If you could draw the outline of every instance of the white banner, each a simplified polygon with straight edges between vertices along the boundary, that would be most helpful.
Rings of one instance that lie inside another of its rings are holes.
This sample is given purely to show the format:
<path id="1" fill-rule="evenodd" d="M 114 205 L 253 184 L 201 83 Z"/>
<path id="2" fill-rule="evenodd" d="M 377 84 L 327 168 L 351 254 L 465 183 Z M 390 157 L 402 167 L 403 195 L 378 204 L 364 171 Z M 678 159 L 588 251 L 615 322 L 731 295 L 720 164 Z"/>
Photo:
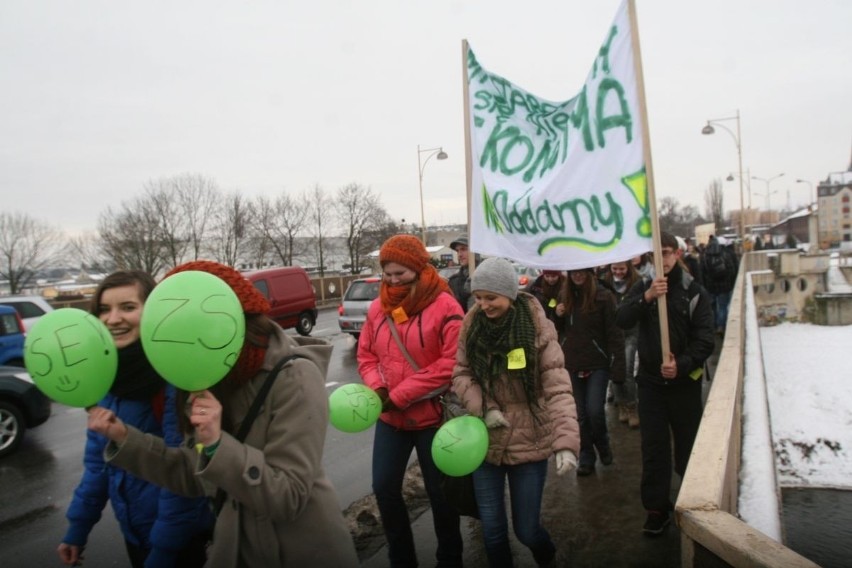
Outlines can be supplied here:
<path id="1" fill-rule="evenodd" d="M 472 166 L 471 225 L 470 243 L 472 251 L 509 258 L 532 268 L 576 269 L 622 261 L 652 249 L 651 230 L 642 143 L 642 127 L 627 4 L 623 2 L 579 94 L 566 102 L 553 102 L 541 99 L 482 67 L 471 49 L 467 55 Z"/>

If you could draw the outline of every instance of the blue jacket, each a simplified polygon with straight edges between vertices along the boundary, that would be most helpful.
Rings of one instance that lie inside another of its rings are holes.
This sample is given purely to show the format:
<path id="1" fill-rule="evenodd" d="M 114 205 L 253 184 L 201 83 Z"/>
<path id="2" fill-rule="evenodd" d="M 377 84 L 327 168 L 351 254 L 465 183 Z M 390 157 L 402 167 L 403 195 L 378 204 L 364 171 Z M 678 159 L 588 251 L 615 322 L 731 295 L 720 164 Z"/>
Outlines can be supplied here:
<path id="1" fill-rule="evenodd" d="M 104 436 L 88 430 L 84 458 L 84 471 L 66 515 L 70 525 L 63 542 L 84 547 L 90 532 L 99 519 L 109 499 L 124 537 L 132 545 L 151 550 L 145 564 L 149 568 L 173 566 L 178 552 L 186 546 L 192 537 L 211 528 L 214 520 L 207 499 L 181 497 L 136 477 L 120 468 L 105 464 L 102 453 L 108 441 Z M 167 386 L 161 424 L 152 407 L 152 401 L 121 399 L 109 394 L 98 405 L 111 410 L 124 422 L 144 432 L 163 437 L 169 446 L 179 446 L 183 438 L 178 428 L 174 387 Z"/>

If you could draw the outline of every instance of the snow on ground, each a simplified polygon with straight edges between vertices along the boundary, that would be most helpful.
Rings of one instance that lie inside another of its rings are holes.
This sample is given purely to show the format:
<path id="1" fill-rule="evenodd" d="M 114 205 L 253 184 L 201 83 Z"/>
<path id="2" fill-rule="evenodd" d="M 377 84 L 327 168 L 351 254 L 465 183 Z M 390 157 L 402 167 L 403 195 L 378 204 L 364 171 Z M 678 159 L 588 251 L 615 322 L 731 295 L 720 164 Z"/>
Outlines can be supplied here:
<path id="1" fill-rule="evenodd" d="M 771 426 L 779 486 L 802 486 L 852 488 L 852 368 L 849 351 L 852 347 L 852 326 L 823 326 L 786 322 L 777 326 L 760 328 L 760 332 Z"/>

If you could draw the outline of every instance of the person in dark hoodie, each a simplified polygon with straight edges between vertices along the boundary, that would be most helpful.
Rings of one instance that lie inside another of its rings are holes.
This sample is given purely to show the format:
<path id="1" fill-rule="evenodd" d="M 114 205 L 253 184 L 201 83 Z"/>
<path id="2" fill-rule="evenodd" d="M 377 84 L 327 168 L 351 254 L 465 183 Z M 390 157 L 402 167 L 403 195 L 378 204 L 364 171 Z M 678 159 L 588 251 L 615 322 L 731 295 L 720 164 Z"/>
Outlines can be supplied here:
<path id="1" fill-rule="evenodd" d="M 555 270 L 543 270 L 541 275 L 530 285 L 528 292 L 536 298 L 545 310 L 546 317 L 551 321 L 556 322 L 557 318 L 555 311 L 556 307 L 559 302 L 559 295 L 566 284 L 566 276 L 563 271 Z"/>
<path id="2" fill-rule="evenodd" d="M 614 462 L 606 422 L 605 406 L 606 395 L 610 380 L 617 384 L 623 383 L 625 374 L 625 356 L 623 331 L 615 324 L 616 301 L 613 293 L 599 282 L 593 269 L 569 270 L 565 293 L 556 307 L 557 327 L 561 332 L 565 366 L 571 378 L 580 429 L 581 443 L 577 476 L 587 476 L 594 472 L 597 459 L 605 466 Z"/>
<path id="3" fill-rule="evenodd" d="M 684 474 L 703 412 L 702 393 L 702 373 L 705 361 L 714 350 L 713 315 L 709 294 L 683 268 L 679 261 L 682 254 L 675 237 L 665 231 L 660 235 L 663 274 L 651 280 L 641 280 L 634 285 L 616 311 L 616 322 L 623 330 L 639 325 L 639 367 L 637 379 L 642 460 L 641 499 L 648 516 L 642 530 L 648 536 L 660 535 L 670 522 L 673 505 L 671 500 L 672 454 L 674 449 L 674 469 L 680 476 Z M 658 303 L 661 297 L 666 301 L 669 334 L 668 359 L 663 361 Z"/>

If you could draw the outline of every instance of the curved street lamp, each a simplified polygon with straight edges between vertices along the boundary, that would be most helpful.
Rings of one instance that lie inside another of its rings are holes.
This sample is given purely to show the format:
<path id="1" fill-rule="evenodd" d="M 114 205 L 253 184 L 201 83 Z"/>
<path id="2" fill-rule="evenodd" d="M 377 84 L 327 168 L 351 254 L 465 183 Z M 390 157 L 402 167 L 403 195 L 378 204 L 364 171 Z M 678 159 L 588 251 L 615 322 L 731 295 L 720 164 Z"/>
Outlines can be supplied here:
<path id="1" fill-rule="evenodd" d="M 703 135 L 711 135 L 715 133 L 714 125 L 718 126 L 729 133 L 734 140 L 737 149 L 738 157 L 740 203 L 739 226 L 739 232 L 741 240 L 745 236 L 744 223 L 744 205 L 743 182 L 742 153 L 740 127 L 740 114 L 738 109 L 735 116 L 731 117 L 725 117 L 707 120 L 706 124 L 701 131 Z M 731 120 L 736 120 L 736 133 L 721 123 L 721 122 Z"/>
<path id="2" fill-rule="evenodd" d="M 421 149 L 419 144 L 417 147 L 418 153 L 419 187 L 419 191 L 421 214 L 421 236 L 424 246 L 426 246 L 426 231 L 423 192 L 422 186 L 423 174 L 425 167 L 429 160 L 434 156 L 439 160 L 443 160 L 448 158 L 448 154 L 443 151 L 442 147 Z M 430 154 L 421 163 L 421 155 L 425 152 Z"/>

